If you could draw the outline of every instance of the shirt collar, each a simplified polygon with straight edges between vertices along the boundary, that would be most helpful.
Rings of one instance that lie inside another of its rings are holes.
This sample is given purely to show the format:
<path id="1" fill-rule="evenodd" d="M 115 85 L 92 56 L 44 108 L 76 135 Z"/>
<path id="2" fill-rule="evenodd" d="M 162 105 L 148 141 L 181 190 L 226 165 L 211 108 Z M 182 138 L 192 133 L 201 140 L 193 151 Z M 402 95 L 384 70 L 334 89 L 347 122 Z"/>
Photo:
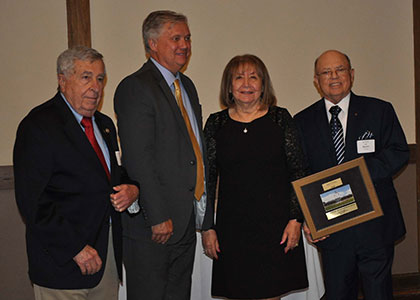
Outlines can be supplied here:
<path id="1" fill-rule="evenodd" d="M 174 76 L 172 72 L 171 72 L 160 64 L 154 59 L 151 56 L 150 59 L 155 65 L 158 69 L 164 78 L 170 88 L 175 80 L 176 79 L 180 79 L 179 72 L 176 73 L 176 76 Z"/>
<path id="2" fill-rule="evenodd" d="M 350 93 L 342 99 L 336 104 L 335 104 L 328 100 L 324 98 L 325 106 L 328 113 L 331 107 L 336 105 L 340 107 L 341 111 L 346 115 L 348 111 L 349 104 L 350 98 Z"/>
<path id="3" fill-rule="evenodd" d="M 60 94 L 64 101 L 70 109 L 77 121 L 80 125 L 82 118 L 83 120 L 83 116 L 76 111 L 71 105 L 66 98 L 62 92 L 60 92 Z M 95 117 L 93 114 L 92 119 L 93 123 L 95 121 Z"/>

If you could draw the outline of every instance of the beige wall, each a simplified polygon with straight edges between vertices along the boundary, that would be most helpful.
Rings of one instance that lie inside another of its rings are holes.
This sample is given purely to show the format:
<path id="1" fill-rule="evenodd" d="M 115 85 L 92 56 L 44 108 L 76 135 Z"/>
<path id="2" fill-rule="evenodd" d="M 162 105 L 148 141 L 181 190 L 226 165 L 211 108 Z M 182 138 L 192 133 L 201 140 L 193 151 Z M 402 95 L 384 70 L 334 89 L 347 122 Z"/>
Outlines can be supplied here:
<path id="1" fill-rule="evenodd" d="M 32 107 L 52 97 L 57 89 L 55 70 L 55 60 L 59 53 L 67 47 L 66 1 L 48 0 L 37 1 L 29 0 L 0 0 L 0 108 L 0 138 L 2 142 L 0 146 L 0 165 L 12 165 L 12 151 L 17 125 Z"/>
<path id="2" fill-rule="evenodd" d="M 113 116 L 112 100 L 115 87 L 123 77 L 138 69 L 145 60 L 140 31 L 142 21 L 150 11 L 158 9 L 170 9 L 182 12 L 188 16 L 193 40 L 193 54 L 186 73 L 196 84 L 201 99 L 205 120 L 211 112 L 219 110 L 218 96 L 221 74 L 228 60 L 236 54 L 252 53 L 261 57 L 269 69 L 279 101 L 279 105 L 284 106 L 293 114 L 320 98 L 312 84 L 313 60 L 325 49 L 336 48 L 346 52 L 350 57 L 356 72 L 354 92 L 374 96 L 393 102 L 410 144 L 415 142 L 412 16 L 412 0 L 264 0 L 260 1 L 248 0 L 123 0 L 91 0 L 92 45 L 104 54 L 108 77 L 102 111 Z M 0 165 L 11 165 L 12 149 L 17 124 L 30 108 L 53 96 L 56 86 L 54 59 L 67 46 L 65 1 L 49 0 L 36 1 L 28 0 L 1 0 L 0 5 L 1 42 L 0 53 L 1 103 L 0 120 L 2 143 L 0 147 Z"/>

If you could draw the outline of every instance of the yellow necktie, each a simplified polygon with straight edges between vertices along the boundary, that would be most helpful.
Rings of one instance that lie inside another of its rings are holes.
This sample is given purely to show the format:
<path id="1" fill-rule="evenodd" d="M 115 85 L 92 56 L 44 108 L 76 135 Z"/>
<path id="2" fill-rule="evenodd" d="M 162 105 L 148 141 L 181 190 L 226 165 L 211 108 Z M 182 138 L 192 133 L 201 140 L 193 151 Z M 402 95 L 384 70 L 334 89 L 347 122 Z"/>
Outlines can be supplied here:
<path id="1" fill-rule="evenodd" d="M 204 169 L 202 156 L 200 148 L 195 135 L 192 128 L 187 112 L 183 104 L 183 100 L 182 98 L 181 91 L 178 78 L 174 82 L 176 100 L 180 109 L 190 137 L 191 143 L 192 141 L 193 148 L 196 158 L 197 171 L 195 191 L 194 196 L 199 202 L 204 191 Z"/>

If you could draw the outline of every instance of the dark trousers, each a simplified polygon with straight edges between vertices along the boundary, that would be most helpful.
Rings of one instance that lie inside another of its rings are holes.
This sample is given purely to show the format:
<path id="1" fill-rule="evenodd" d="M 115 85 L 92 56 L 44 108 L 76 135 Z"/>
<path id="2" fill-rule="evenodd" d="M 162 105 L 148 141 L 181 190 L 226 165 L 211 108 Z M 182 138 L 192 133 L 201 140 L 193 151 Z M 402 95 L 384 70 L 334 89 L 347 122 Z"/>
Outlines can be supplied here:
<path id="1" fill-rule="evenodd" d="M 159 244 L 152 241 L 150 228 L 145 229 L 144 235 L 134 239 L 124 237 L 123 251 L 124 263 L 126 270 L 127 296 L 127 300 L 190 300 L 191 289 L 192 274 L 196 242 L 196 235 L 194 217 L 192 213 L 190 223 L 182 239 L 175 244 Z"/>
<path id="2" fill-rule="evenodd" d="M 362 282 L 363 291 L 365 300 L 393 300 L 392 289 L 392 280 L 391 271 L 394 254 L 394 244 L 375 249 L 368 249 L 350 239 L 341 243 L 340 246 L 332 250 L 322 249 L 322 260 L 324 271 L 326 290 L 326 296 L 327 300 L 356 300 L 358 291 L 358 281 L 359 275 Z"/>

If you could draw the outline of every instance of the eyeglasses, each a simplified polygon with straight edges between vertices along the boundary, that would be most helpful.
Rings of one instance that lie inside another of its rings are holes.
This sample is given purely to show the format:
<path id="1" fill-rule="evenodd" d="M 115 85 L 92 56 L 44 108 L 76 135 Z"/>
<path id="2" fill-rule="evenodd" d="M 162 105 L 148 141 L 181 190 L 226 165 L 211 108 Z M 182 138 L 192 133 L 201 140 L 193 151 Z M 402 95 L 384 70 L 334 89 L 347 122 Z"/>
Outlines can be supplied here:
<path id="1" fill-rule="evenodd" d="M 319 76 L 323 78 L 329 78 L 333 77 L 333 73 L 334 73 L 339 77 L 343 76 L 348 74 L 349 69 L 347 68 L 338 68 L 334 70 L 328 70 L 318 73 L 317 72 L 317 76 Z"/>

